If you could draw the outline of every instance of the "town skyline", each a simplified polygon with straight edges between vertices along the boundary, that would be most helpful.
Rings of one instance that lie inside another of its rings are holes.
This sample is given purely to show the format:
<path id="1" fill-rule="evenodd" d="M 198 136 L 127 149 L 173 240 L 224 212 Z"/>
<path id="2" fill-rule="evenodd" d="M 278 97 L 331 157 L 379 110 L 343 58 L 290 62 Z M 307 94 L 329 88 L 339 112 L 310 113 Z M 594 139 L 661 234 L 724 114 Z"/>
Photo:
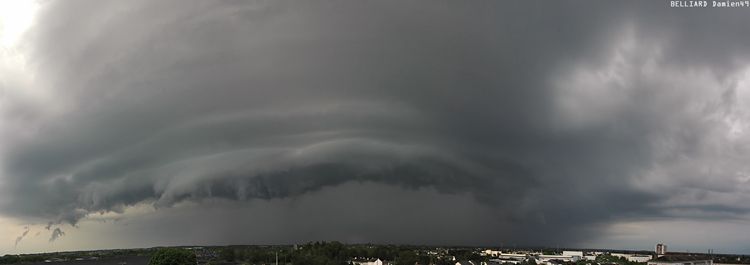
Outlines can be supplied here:
<path id="1" fill-rule="evenodd" d="M 176 246 L 132 249 L 101 250 L 15 255 L 5 255 L 0 258 L 0 264 L 15 264 L 20 263 L 43 264 L 53 262 L 65 262 L 79 264 L 120 264 L 124 262 L 136 265 L 146 264 L 153 265 L 170 264 L 169 260 L 179 260 L 184 264 L 204 264 L 227 263 L 254 265 L 259 264 L 279 263 L 287 265 L 294 264 L 321 265 L 325 264 L 374 265 L 400 265 L 423 264 L 446 265 L 533 265 L 537 264 L 556 265 L 616 264 L 625 265 L 661 265 L 665 264 L 698 265 L 725 264 L 749 264 L 750 258 L 738 255 L 730 255 L 715 253 L 695 254 L 673 253 L 667 252 L 665 244 L 657 244 L 654 251 L 590 250 L 562 250 L 543 247 L 535 248 L 521 248 L 516 250 L 478 247 L 412 246 L 360 244 L 359 245 L 343 244 L 337 241 L 327 242 L 316 241 L 297 245 L 261 246 L 236 245 L 230 246 Z"/>
<path id="2" fill-rule="evenodd" d="M 651 254 L 690 255 L 703 255 L 742 256 L 746 253 L 717 253 L 711 249 L 707 249 L 706 252 L 675 251 L 659 252 L 659 246 L 664 244 L 657 244 L 656 250 L 640 249 L 609 249 L 587 248 L 560 248 L 556 246 L 511 246 L 510 248 L 498 246 L 472 246 L 450 245 L 421 245 L 399 244 L 381 244 L 363 243 L 349 244 L 335 240 L 333 242 L 339 242 L 348 247 L 357 246 L 374 247 L 383 246 L 387 246 L 399 248 L 405 248 L 417 250 L 440 249 L 444 250 L 451 249 L 472 249 L 480 252 L 495 251 L 506 254 L 521 253 L 540 253 L 549 251 L 553 254 L 561 254 L 564 252 L 574 251 L 595 252 L 610 253 Z M 208 249 L 239 248 L 250 248 L 254 247 L 267 248 L 272 248 L 285 247 L 294 249 L 295 247 L 298 249 L 305 244 L 326 243 L 325 241 L 309 241 L 296 244 L 285 244 L 271 245 L 267 244 L 249 245 L 242 244 L 232 245 L 177 245 L 128 248 L 104 249 L 90 249 L 64 250 L 51 252 L 29 253 L 0 253 L 0 257 L 7 255 L 43 255 L 62 254 L 66 255 L 70 254 L 103 253 L 110 253 L 126 251 L 134 251 L 165 248 L 171 248 L 195 250 Z"/>
<path id="3" fill-rule="evenodd" d="M 625 253 L 629 253 L 644 254 L 649 253 L 653 254 L 688 255 L 744 255 L 749 253 L 717 253 L 715 249 L 707 248 L 704 253 L 699 250 L 691 251 L 689 249 L 681 251 L 673 247 L 666 251 L 668 245 L 659 243 L 651 249 L 643 248 L 616 249 L 589 247 L 585 248 L 570 248 L 566 245 L 554 245 L 550 246 L 540 245 L 524 245 L 504 244 L 496 246 L 492 245 L 441 245 L 419 244 L 388 244 L 366 243 L 350 243 L 334 240 L 330 242 L 340 242 L 347 246 L 386 246 L 401 247 L 423 249 L 429 248 L 444 249 L 470 249 L 495 250 L 505 253 L 527 253 L 544 250 L 559 253 L 566 251 L 578 251 L 597 252 L 616 253 L 620 252 Z M 134 250 L 168 248 L 193 249 L 208 248 L 216 248 L 239 247 L 243 248 L 252 247 L 299 247 L 305 244 L 310 244 L 324 242 L 318 240 L 314 241 L 300 242 L 281 244 L 242 244 L 220 245 L 170 245 L 148 246 L 125 248 L 80 249 L 68 250 L 59 250 L 51 252 L 25 253 L 0 253 L 0 256 L 9 255 L 34 255 L 60 253 L 65 254 L 102 252 L 100 253 L 128 250 Z"/>

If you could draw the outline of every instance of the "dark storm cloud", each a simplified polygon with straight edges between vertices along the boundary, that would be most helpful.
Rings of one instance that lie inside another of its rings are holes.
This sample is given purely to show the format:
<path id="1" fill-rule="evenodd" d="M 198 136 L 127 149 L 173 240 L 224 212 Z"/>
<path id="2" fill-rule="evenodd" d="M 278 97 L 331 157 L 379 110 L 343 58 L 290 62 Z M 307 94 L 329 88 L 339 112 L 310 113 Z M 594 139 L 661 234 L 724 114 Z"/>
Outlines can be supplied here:
<path id="1" fill-rule="evenodd" d="M 80 219 L 97 212 L 123 212 L 130 206 L 147 202 L 157 208 L 170 207 L 179 202 L 221 198 L 240 200 L 287 198 L 353 181 L 385 183 L 410 190 L 428 187 L 449 194 L 470 193 L 475 200 L 498 209 L 498 220 L 476 220 L 477 225 L 515 224 L 528 229 L 516 232 L 575 241 L 587 237 L 575 229 L 623 218 L 684 216 L 697 217 L 709 213 L 735 217 L 749 212 L 740 202 L 747 197 L 747 128 L 742 67 L 747 67 L 748 26 L 729 31 L 722 25 L 748 25 L 748 18 L 733 10 L 670 9 L 667 2 L 429 2 L 352 2 L 313 4 L 290 2 L 94 2 L 45 3 L 27 37 L 29 61 L 39 79 L 32 84 L 41 96 L 31 100 L 10 94 L 5 119 L 15 121 L 4 133 L 10 140 L 4 150 L 2 187 L 10 200 L 4 214 L 50 218 L 47 228 L 64 223 L 76 226 Z M 50 242 L 64 233 L 55 227 Z M 30 85 L 10 78 L 7 84 Z"/>

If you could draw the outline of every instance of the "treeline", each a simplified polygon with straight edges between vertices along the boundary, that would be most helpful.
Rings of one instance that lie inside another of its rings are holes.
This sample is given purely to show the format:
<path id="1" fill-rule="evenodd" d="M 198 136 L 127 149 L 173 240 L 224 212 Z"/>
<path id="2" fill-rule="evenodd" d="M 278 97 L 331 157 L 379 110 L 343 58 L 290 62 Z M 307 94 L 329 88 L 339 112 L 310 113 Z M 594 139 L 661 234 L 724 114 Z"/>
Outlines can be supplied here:
<path id="1" fill-rule="evenodd" d="M 0 260 L 0 264 L 9 264 L 26 263 L 30 263 L 43 262 L 47 259 L 49 259 L 39 255 L 27 256 L 26 256 L 4 255 L 6 256 L 1 257 Z"/>
<path id="2" fill-rule="evenodd" d="M 78 258 L 85 257 L 112 258 L 110 257 L 124 257 L 148 255 L 153 255 L 156 251 L 156 249 L 130 249 L 126 250 L 110 251 L 101 254 L 97 253 L 65 254 L 54 254 L 26 255 L 6 255 L 0 258 L 0 264 L 9 264 L 32 263 L 44 262 L 46 260 L 55 259 L 74 260 Z"/>
<path id="3" fill-rule="evenodd" d="M 417 263 L 425 265 L 433 264 L 438 265 L 454 265 L 456 262 L 449 258 L 442 258 L 432 255 L 427 255 L 425 251 L 434 250 L 434 247 L 404 246 L 397 247 L 385 245 L 372 246 L 364 245 L 347 246 L 337 241 L 327 242 L 305 243 L 296 250 L 291 246 L 272 246 L 268 247 L 256 246 L 204 247 L 201 251 L 214 252 L 219 253 L 219 259 L 208 261 L 206 265 L 220 264 L 230 262 L 237 262 L 248 265 L 275 264 L 278 256 L 278 263 L 286 265 L 349 265 L 351 260 L 356 259 L 378 258 L 384 261 L 395 261 L 397 265 L 413 265 Z M 101 258 L 148 255 L 154 255 L 159 248 L 151 248 L 149 249 L 137 249 L 103 252 L 94 254 L 88 253 L 61 255 L 30 255 L 26 256 L 8 255 L 0 258 L 0 264 L 10 264 L 42 262 L 46 260 L 56 258 L 68 260 L 73 260 L 80 257 L 97 257 Z M 447 256 L 455 256 L 457 261 L 471 260 L 477 262 L 486 261 L 488 257 L 482 256 L 467 249 L 452 249 L 447 252 Z"/>
<path id="4" fill-rule="evenodd" d="M 230 247 L 219 249 L 211 249 L 220 253 L 220 260 L 211 261 L 208 265 L 229 262 L 241 261 L 247 265 L 275 264 L 277 256 L 279 264 L 330 265 L 349 265 L 351 260 L 361 258 L 378 258 L 384 261 L 396 261 L 396 265 L 413 265 L 417 263 L 425 265 L 431 264 L 440 265 L 454 265 L 455 261 L 447 259 L 441 259 L 437 257 L 420 253 L 419 249 L 408 247 L 395 247 L 382 245 L 373 247 L 360 245 L 349 247 L 337 241 L 323 242 L 307 243 L 301 246 L 296 251 L 291 247 Z M 454 256 L 459 260 L 486 261 L 486 257 L 481 256 L 469 250 L 450 250 L 447 255 Z"/>
<path id="5" fill-rule="evenodd" d="M 717 255 L 714 259 L 714 263 L 718 263 L 737 264 L 750 264 L 750 257 L 746 257 L 743 255 L 738 256 L 734 255 Z"/>
<path id="6" fill-rule="evenodd" d="M 146 249 L 132 249 L 124 250 L 110 251 L 103 253 L 100 255 L 90 255 L 93 257 L 107 258 L 116 257 L 124 257 L 139 256 L 154 255 L 160 248 L 148 248 Z M 86 254 L 82 256 L 87 256 Z"/>

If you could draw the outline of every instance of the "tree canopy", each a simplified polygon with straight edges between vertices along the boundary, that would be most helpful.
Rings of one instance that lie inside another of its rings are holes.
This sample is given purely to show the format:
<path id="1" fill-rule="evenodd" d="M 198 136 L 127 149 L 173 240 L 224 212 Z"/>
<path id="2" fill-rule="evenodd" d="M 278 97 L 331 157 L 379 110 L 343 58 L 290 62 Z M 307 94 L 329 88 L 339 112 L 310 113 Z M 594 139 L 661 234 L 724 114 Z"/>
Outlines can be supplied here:
<path id="1" fill-rule="evenodd" d="M 196 255 L 191 252 L 173 248 L 162 248 L 157 251 L 152 257 L 148 265 L 189 265 L 196 264 Z"/>
<path id="2" fill-rule="evenodd" d="M 221 259 L 226 261 L 229 262 L 234 262 L 235 260 L 235 249 L 233 248 L 226 248 L 221 250 L 220 255 Z"/>

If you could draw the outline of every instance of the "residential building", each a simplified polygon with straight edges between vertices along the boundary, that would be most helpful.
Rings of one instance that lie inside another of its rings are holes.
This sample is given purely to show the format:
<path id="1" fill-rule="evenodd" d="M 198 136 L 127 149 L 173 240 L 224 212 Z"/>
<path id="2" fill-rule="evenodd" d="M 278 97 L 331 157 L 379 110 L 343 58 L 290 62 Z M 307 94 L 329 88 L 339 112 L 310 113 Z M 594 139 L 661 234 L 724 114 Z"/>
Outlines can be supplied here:
<path id="1" fill-rule="evenodd" d="M 667 246 L 662 244 L 657 244 L 655 248 L 655 254 L 658 255 L 665 255 L 667 252 Z"/>
<path id="2" fill-rule="evenodd" d="M 383 265 L 383 263 L 379 258 L 377 259 L 355 259 L 351 261 L 353 263 L 351 264 L 360 265 Z"/>

